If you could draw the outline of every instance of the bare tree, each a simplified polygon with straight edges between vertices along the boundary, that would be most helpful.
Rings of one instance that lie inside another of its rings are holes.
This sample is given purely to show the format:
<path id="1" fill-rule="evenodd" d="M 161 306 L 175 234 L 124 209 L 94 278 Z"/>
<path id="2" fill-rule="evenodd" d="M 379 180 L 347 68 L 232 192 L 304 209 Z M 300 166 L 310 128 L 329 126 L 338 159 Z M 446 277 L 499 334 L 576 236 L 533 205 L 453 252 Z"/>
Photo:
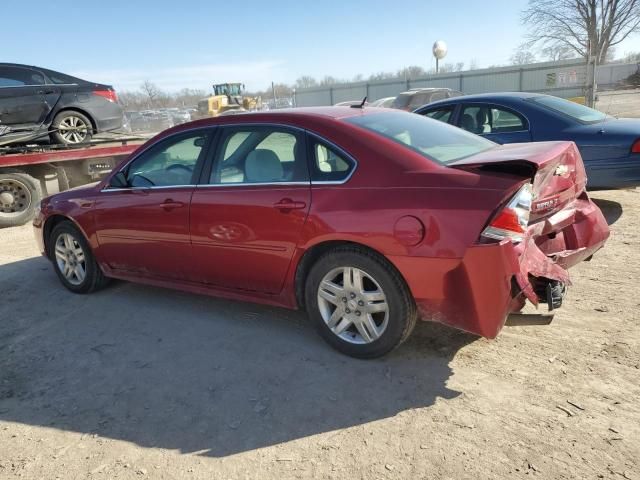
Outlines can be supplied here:
<path id="1" fill-rule="evenodd" d="M 606 60 L 609 49 L 625 40 L 630 35 L 640 31 L 640 0 L 530 0 L 522 15 L 522 22 L 529 28 L 528 41 L 530 46 L 536 44 L 544 48 L 552 46 L 558 47 L 565 46 L 578 56 L 587 59 L 590 53 L 594 56 L 597 63 L 602 64 Z"/>
<path id="2" fill-rule="evenodd" d="M 295 82 L 295 87 L 296 89 L 300 89 L 316 87 L 318 84 L 317 80 L 310 76 L 306 75 L 298 78 Z"/>
<path id="3" fill-rule="evenodd" d="M 396 76 L 398 77 L 405 78 L 410 80 L 427 76 L 427 72 L 420 66 L 412 65 L 414 66 L 409 66 L 399 70 Z"/>
<path id="4" fill-rule="evenodd" d="M 142 92 L 146 97 L 149 107 L 158 106 L 159 101 L 164 95 L 162 91 L 153 83 L 148 80 L 145 80 L 140 88 Z"/>
<path id="5" fill-rule="evenodd" d="M 543 58 L 549 61 L 557 61 L 570 59 L 578 57 L 577 56 L 576 52 L 571 48 L 566 45 L 560 44 L 555 44 L 542 48 L 540 52 Z"/>
<path id="6" fill-rule="evenodd" d="M 535 62 L 536 60 L 535 54 L 525 48 L 519 47 L 510 58 L 510 65 L 525 65 L 530 64 Z"/>

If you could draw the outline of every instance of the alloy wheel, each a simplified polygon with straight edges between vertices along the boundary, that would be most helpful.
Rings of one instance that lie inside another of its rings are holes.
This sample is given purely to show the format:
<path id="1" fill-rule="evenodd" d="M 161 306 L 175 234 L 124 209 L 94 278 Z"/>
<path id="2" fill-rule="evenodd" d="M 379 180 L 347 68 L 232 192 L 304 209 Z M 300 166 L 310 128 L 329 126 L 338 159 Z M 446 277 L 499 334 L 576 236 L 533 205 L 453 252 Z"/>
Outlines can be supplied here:
<path id="1" fill-rule="evenodd" d="M 367 344 L 376 341 L 386 330 L 389 320 L 389 309 L 386 296 L 380 285 L 370 274 L 359 268 L 347 266 L 333 269 L 325 275 L 319 285 L 317 295 L 318 305 L 322 318 L 329 329 L 342 340 L 354 344 Z"/>
<path id="2" fill-rule="evenodd" d="M 87 137 L 90 128 L 83 118 L 71 114 L 63 119 L 58 126 L 59 135 L 65 140 L 66 143 L 73 144 L 77 144 L 83 142 Z"/>
<path id="3" fill-rule="evenodd" d="M 86 266 L 85 253 L 82 247 L 76 239 L 70 233 L 62 233 L 57 237 L 54 248 L 56 264 L 61 273 L 69 283 L 75 286 L 79 285 L 86 279 Z"/>

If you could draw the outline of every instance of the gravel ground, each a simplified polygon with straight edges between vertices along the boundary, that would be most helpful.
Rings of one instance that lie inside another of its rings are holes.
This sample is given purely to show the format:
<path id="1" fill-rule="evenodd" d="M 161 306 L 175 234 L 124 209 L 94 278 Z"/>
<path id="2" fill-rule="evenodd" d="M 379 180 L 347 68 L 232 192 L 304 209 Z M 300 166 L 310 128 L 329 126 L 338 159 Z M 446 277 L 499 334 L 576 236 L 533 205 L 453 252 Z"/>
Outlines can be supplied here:
<path id="1" fill-rule="evenodd" d="M 209 298 L 119 282 L 92 296 L 77 296 L 63 290 L 47 261 L 38 256 L 29 226 L 0 230 L 0 478 L 65 479 L 135 478 L 252 479 L 316 478 L 368 479 L 612 478 L 640 479 L 640 301 L 638 283 L 640 272 L 640 190 L 593 193 L 612 225 L 613 235 L 605 249 L 571 271 L 574 285 L 551 326 L 506 327 L 496 341 L 488 341 L 429 323 L 420 324 L 411 339 L 388 358 L 360 362 L 337 354 L 318 338 L 300 313 Z"/>

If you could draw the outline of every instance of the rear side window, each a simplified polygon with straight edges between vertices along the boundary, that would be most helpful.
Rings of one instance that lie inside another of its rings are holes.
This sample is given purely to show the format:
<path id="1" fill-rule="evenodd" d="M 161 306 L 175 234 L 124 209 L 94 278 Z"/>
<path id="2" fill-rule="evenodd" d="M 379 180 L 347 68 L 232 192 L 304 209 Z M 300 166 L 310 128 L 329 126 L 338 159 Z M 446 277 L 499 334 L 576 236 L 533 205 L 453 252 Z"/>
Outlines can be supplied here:
<path id="1" fill-rule="evenodd" d="M 304 150 L 304 141 L 302 133 L 284 128 L 267 126 L 230 127 L 225 130 L 220 140 L 220 144 L 209 180 L 209 184 L 250 184 L 294 182 L 308 181 L 308 172 Z"/>
<path id="2" fill-rule="evenodd" d="M 448 123 L 454 110 L 453 105 L 448 107 L 443 107 L 438 109 L 432 110 L 422 113 L 424 115 L 430 118 L 441 121 L 445 123 Z"/>
<path id="3" fill-rule="evenodd" d="M 355 163 L 347 155 L 340 153 L 334 148 L 330 146 L 326 143 L 312 137 L 310 137 L 310 143 L 312 151 L 312 159 L 311 180 L 315 182 L 322 182 L 324 181 L 337 182 L 343 181 L 347 179 L 355 167 Z"/>
<path id="4" fill-rule="evenodd" d="M 496 147 L 495 143 L 452 126 L 417 114 L 400 112 L 384 112 L 350 117 L 345 119 L 345 121 L 359 126 L 396 142 L 422 155 L 428 159 L 442 164 L 446 164 Z"/>
<path id="5" fill-rule="evenodd" d="M 498 107 L 487 105 L 468 105 L 463 108 L 460 120 L 460 127 L 475 134 L 483 134 L 513 132 L 527 130 L 528 128 L 525 119 L 513 111 Z"/>

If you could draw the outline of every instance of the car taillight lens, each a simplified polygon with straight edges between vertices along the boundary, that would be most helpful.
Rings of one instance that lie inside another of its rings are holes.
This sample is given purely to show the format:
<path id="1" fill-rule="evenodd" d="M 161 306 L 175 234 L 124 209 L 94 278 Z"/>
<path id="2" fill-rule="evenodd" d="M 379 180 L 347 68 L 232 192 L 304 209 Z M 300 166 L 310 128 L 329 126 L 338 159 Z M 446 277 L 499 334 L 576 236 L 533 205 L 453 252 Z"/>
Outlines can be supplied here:
<path id="1" fill-rule="evenodd" d="M 524 184 L 518 191 L 505 207 L 504 207 L 497 213 L 481 235 L 484 239 L 501 240 L 508 237 L 514 244 L 522 241 L 528 225 L 532 200 L 532 184 Z"/>
<path id="2" fill-rule="evenodd" d="M 640 153 L 640 139 L 637 139 L 632 146 L 631 151 L 633 153 Z"/>
<path id="3" fill-rule="evenodd" d="M 113 90 L 108 89 L 104 90 L 94 90 L 93 93 L 106 99 L 109 101 L 116 103 L 117 101 L 117 96 L 115 91 Z"/>

